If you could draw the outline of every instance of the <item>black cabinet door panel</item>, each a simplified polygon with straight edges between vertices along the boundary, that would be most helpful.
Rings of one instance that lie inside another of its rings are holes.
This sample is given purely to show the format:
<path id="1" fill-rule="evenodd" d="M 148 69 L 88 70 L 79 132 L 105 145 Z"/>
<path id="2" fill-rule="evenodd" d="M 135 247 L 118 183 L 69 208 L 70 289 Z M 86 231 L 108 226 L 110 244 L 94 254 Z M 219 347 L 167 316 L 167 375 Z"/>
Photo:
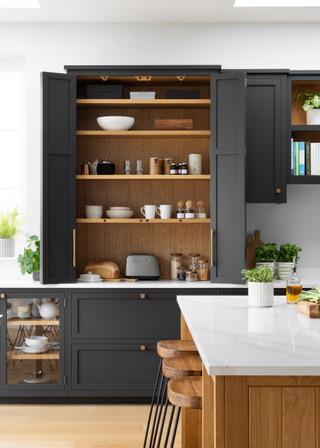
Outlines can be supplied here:
<path id="1" fill-rule="evenodd" d="M 246 266 L 246 235 L 245 212 L 245 73 L 238 72 L 230 74 L 212 75 L 211 80 L 211 223 L 211 281 L 217 283 L 242 283 L 241 270 Z"/>
<path id="2" fill-rule="evenodd" d="M 152 396 L 155 381 L 160 358 L 157 354 L 156 347 L 156 342 L 146 342 L 146 340 L 142 340 L 132 344 L 123 344 L 113 341 L 112 344 L 72 344 L 72 374 L 71 395 L 76 396 L 102 396 L 117 397 L 124 396 L 128 397 L 133 396 L 139 397 L 148 396 Z"/>
<path id="3" fill-rule="evenodd" d="M 268 77 L 264 76 L 256 77 L 258 76 L 248 76 L 247 93 L 247 203 L 282 203 L 286 202 L 286 128 L 287 130 L 285 91 L 286 79 L 286 75 L 272 76 Z"/>
<path id="4" fill-rule="evenodd" d="M 41 280 L 42 284 L 53 283 L 70 283 L 76 281 L 75 255 L 76 207 L 76 79 L 74 75 L 67 75 L 48 73 L 42 73 L 42 114 L 43 120 L 41 182 Z"/>
<path id="5" fill-rule="evenodd" d="M 165 295 L 157 294 L 146 294 L 146 298 L 142 299 L 137 294 L 129 293 L 115 293 L 111 294 L 95 293 L 72 293 L 72 339 L 131 338 L 179 338 L 180 324 L 180 312 L 179 307 L 175 299 L 166 299 Z"/>

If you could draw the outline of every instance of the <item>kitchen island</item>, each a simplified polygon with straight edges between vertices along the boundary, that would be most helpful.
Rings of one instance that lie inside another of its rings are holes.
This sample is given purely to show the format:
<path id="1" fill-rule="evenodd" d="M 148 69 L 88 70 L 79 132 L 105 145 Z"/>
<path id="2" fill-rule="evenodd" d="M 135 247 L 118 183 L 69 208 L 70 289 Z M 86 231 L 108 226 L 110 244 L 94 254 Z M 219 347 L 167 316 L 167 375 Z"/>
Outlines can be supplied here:
<path id="1" fill-rule="evenodd" d="M 203 362 L 202 447 L 210 448 L 319 448 L 320 441 L 320 320 L 308 318 L 299 312 L 295 305 L 287 306 L 285 296 L 276 296 L 274 306 L 269 308 L 248 308 L 248 298 L 236 296 L 178 296 L 177 300 L 183 316 L 181 332 L 183 339 L 193 338 Z M 187 434 L 197 425 L 187 424 L 186 415 L 183 420 L 183 438 L 185 447 L 197 446 L 186 441 L 194 439 L 193 434 Z"/>

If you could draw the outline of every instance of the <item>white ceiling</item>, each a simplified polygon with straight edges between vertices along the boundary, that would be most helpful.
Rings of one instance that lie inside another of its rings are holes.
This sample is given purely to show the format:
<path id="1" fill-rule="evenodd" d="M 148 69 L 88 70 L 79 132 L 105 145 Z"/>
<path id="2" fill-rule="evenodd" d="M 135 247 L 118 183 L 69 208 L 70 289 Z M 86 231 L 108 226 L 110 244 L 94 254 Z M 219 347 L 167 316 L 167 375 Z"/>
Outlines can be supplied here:
<path id="1" fill-rule="evenodd" d="M 235 23 L 258 22 L 320 22 L 320 8 L 310 7 L 280 8 L 233 8 L 234 0 L 38 0 L 42 8 L 34 9 L 0 9 L 0 22 L 109 22 L 118 23 L 122 22 L 143 23 Z"/>

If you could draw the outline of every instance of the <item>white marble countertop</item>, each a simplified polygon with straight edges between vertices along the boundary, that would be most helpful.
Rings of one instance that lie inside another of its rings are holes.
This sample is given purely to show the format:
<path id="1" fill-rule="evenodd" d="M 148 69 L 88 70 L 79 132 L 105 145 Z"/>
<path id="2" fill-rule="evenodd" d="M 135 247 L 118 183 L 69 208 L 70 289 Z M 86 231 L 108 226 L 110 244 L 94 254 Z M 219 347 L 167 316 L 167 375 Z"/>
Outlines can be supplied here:
<path id="1" fill-rule="evenodd" d="M 286 296 L 275 296 L 275 303 L 273 307 L 265 308 L 256 308 L 248 307 L 248 296 L 178 296 L 177 301 L 209 375 L 320 375 L 320 319 L 311 319 L 300 313 L 295 305 L 286 305 Z"/>

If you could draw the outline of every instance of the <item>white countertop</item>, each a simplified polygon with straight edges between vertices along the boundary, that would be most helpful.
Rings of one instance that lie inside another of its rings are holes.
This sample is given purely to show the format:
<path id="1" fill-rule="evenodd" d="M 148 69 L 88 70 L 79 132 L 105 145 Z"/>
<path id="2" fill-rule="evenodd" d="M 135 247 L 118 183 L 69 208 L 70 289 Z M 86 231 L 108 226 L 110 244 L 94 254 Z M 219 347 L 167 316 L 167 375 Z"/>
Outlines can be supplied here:
<path id="1" fill-rule="evenodd" d="M 154 289 L 203 289 L 210 288 L 214 289 L 219 288 L 243 288 L 247 289 L 247 284 L 216 283 L 212 283 L 209 281 L 203 281 L 191 282 L 167 280 L 128 282 L 96 282 L 94 283 L 86 282 L 52 284 L 48 284 L 44 285 L 39 282 L 33 281 L 31 276 L 23 276 L 21 275 L 13 279 L 0 278 L 0 288 L 40 288 L 63 289 L 81 289 L 85 288 L 100 289 Z M 320 277 L 316 278 L 310 278 L 302 279 L 303 288 L 307 288 L 315 286 L 320 286 Z M 275 288 L 286 288 L 286 281 L 275 280 L 274 285 Z"/>
<path id="2" fill-rule="evenodd" d="M 273 307 L 265 308 L 256 308 L 248 307 L 248 297 L 238 296 L 177 296 L 179 305 L 206 369 L 209 375 L 320 375 L 320 319 L 311 319 L 300 313 L 295 305 L 287 305 L 285 296 L 275 297 L 275 303 Z"/>

